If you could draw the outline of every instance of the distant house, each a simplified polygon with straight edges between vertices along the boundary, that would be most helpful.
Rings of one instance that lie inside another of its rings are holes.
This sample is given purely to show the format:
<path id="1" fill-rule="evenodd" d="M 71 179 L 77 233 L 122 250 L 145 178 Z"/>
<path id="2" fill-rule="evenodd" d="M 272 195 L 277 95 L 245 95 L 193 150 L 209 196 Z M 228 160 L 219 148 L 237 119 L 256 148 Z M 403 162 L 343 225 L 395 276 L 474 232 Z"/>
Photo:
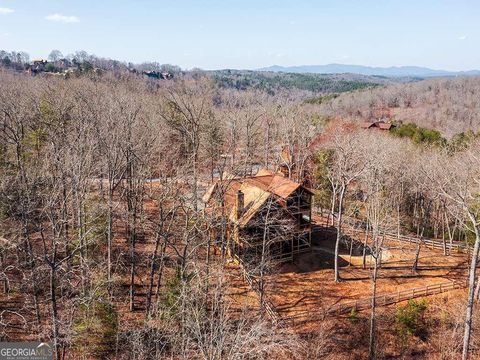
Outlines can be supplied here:
<path id="1" fill-rule="evenodd" d="M 69 60 L 65 58 L 61 59 L 60 59 L 54 62 L 54 64 L 56 68 L 61 70 L 65 70 L 71 67 L 72 67 L 72 62 Z"/>
<path id="2" fill-rule="evenodd" d="M 172 73 L 168 72 L 162 72 L 161 74 L 161 78 L 167 80 L 173 79 L 173 77 L 174 77 Z"/>
<path id="3" fill-rule="evenodd" d="M 28 72 L 32 75 L 36 75 L 45 71 L 45 68 L 48 63 L 48 61 L 43 59 L 34 59 L 28 68 Z"/>
<path id="4" fill-rule="evenodd" d="M 48 60 L 42 59 L 35 59 L 32 61 L 32 65 L 37 66 L 46 65 L 48 62 Z"/>
<path id="5" fill-rule="evenodd" d="M 367 129 L 372 129 L 389 130 L 395 127 L 395 125 L 391 123 L 389 123 L 382 121 L 377 121 L 373 122 L 364 122 L 361 126 L 362 128 Z"/>
<path id="6" fill-rule="evenodd" d="M 168 80 L 173 79 L 174 75 L 168 72 L 147 71 L 143 71 L 142 74 L 147 77 L 150 78 L 161 79 Z"/>
<path id="7" fill-rule="evenodd" d="M 262 254 L 262 250 L 265 249 L 264 256 L 273 261 L 292 261 L 294 255 L 311 250 L 311 207 L 313 193 L 302 185 L 292 181 L 280 174 L 265 170 L 261 170 L 254 176 L 241 178 L 229 175 L 226 179 L 216 181 L 208 190 L 202 199 L 206 205 L 206 210 L 212 214 L 213 218 L 218 220 L 217 224 L 225 224 L 224 228 L 220 225 L 214 229 L 212 234 L 218 247 L 222 247 L 230 256 L 242 263 L 257 264 Z"/>

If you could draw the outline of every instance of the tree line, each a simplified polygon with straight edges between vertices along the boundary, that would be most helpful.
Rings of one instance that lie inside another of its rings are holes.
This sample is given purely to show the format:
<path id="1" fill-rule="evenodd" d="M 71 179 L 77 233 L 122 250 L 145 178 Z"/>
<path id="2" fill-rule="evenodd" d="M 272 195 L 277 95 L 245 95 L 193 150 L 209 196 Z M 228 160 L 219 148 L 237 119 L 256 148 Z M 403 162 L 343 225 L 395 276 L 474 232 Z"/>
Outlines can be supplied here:
<path id="1" fill-rule="evenodd" d="M 262 90 L 221 88 L 209 74 L 192 72 L 168 82 L 153 81 L 128 74 L 121 76 L 110 72 L 67 79 L 28 77 L 22 74 L 0 71 L 0 253 L 2 290 L 0 300 L 17 296 L 14 308 L 0 312 L 0 338 L 10 339 L 13 333 L 54 342 L 57 359 L 73 357 L 158 358 L 165 357 L 223 359 L 276 357 L 286 353 L 295 358 L 305 358 L 319 352 L 317 340 L 284 333 L 282 327 L 272 328 L 261 309 L 236 305 L 230 301 L 233 282 L 227 259 L 212 255 L 210 229 L 219 226 L 199 202 L 211 180 L 228 174 L 251 175 L 260 167 L 275 169 L 281 164 L 287 166 L 291 179 L 302 181 L 310 173 L 310 186 L 316 190 L 315 205 L 327 210 L 337 233 L 334 281 L 341 281 L 338 253 L 345 217 L 356 217 L 365 222 L 364 258 L 368 250 L 375 262 L 372 271 L 372 294 L 376 295 L 376 282 L 380 273 L 384 231 L 415 232 L 418 236 L 444 239 L 444 256 L 448 256 L 448 242 L 465 241 L 470 245 L 469 290 L 465 312 L 463 353 L 465 359 L 469 352 L 477 284 L 476 269 L 479 247 L 479 172 L 478 143 L 473 140 L 454 150 L 426 144 L 416 144 L 405 138 L 358 130 L 354 124 L 324 119 L 316 104 L 305 103 L 286 91 L 272 95 Z M 378 350 L 378 318 L 374 301 L 370 318 L 370 357 Z M 286 163 L 279 153 L 287 147 L 296 163 Z M 414 273 L 423 247 L 420 242 L 411 268 Z M 311 143 L 319 136 L 324 139 L 313 149 Z M 262 258 L 260 272 L 268 271 Z"/>

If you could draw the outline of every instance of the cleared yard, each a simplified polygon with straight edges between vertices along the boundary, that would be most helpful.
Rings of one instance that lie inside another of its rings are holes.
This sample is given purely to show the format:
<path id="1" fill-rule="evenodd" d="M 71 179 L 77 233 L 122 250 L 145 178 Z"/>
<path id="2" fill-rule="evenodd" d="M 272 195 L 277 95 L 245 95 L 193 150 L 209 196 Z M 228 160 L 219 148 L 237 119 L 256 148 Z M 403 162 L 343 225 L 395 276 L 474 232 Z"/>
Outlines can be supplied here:
<path id="1" fill-rule="evenodd" d="M 350 259 L 349 243 L 343 245 L 340 252 L 341 282 L 336 284 L 333 280 L 334 276 L 334 233 L 319 233 L 316 237 L 312 252 L 297 256 L 293 263 L 285 263 L 268 276 L 268 297 L 282 317 L 291 320 L 296 324 L 307 323 L 321 318 L 329 308 L 337 304 L 371 297 L 371 273 L 367 265 L 366 269 L 362 269 L 362 253 L 357 249 L 353 254 L 351 264 Z M 445 257 L 441 251 L 428 249 L 424 247 L 421 249 L 417 271 L 413 272 L 412 267 L 415 257 L 416 245 L 394 241 L 388 241 L 383 245 L 387 248 L 384 254 L 377 284 L 377 294 L 392 293 L 417 287 L 449 282 L 449 281 L 460 282 L 465 281 L 467 265 L 467 258 L 465 254 L 457 253 Z"/>

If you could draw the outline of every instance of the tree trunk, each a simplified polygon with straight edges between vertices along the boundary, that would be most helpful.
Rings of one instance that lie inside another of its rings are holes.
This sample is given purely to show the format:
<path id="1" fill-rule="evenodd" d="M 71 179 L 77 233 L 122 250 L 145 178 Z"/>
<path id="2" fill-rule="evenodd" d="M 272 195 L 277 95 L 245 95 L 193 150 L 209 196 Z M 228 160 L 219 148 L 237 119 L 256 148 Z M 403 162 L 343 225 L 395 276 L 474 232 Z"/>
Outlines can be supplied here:
<path id="1" fill-rule="evenodd" d="M 450 226 L 449 221 L 447 217 L 447 215 L 445 212 L 445 218 L 447 229 L 448 234 L 449 238 L 449 249 L 448 254 L 451 255 L 453 243 L 453 235 Z"/>
<path id="2" fill-rule="evenodd" d="M 472 255 L 472 258 L 469 271 L 469 276 L 468 281 L 469 281 L 466 313 L 463 346 L 462 356 L 462 360 L 468 360 L 470 340 L 472 327 L 472 318 L 474 302 L 474 291 L 476 276 L 476 268 L 480 246 L 480 229 L 478 225 L 476 225 L 476 219 L 472 216 L 471 216 L 473 223 L 475 225 L 475 232 L 476 238 Z"/>
<path id="3" fill-rule="evenodd" d="M 367 216 L 365 229 L 365 236 L 363 245 L 362 260 L 362 268 L 365 269 L 366 269 L 366 255 L 368 239 L 369 227 L 369 212 L 367 209 Z"/>
<path id="4" fill-rule="evenodd" d="M 417 248 L 414 262 L 412 268 L 412 272 L 416 272 L 418 267 L 419 256 L 420 254 L 421 246 L 423 242 L 423 237 L 425 228 L 425 224 L 422 224 L 422 227 L 420 232 L 419 235 L 420 236 L 419 241 Z"/>
<path id="5" fill-rule="evenodd" d="M 59 326 L 58 311 L 56 293 L 56 244 L 54 244 L 53 249 L 53 258 L 50 264 L 50 295 L 51 299 L 50 300 L 52 316 L 53 345 L 55 353 L 55 359 L 60 360 L 61 358 L 60 350 L 59 333 Z"/>
<path id="6" fill-rule="evenodd" d="M 334 262 L 335 278 L 335 282 L 339 282 L 340 280 L 338 260 L 339 254 L 339 249 L 340 243 L 342 236 L 342 219 L 343 205 L 344 197 L 346 190 L 346 185 L 343 185 L 340 192 L 338 210 L 337 234 L 337 236 L 335 246 L 335 257 Z"/>
<path id="7" fill-rule="evenodd" d="M 262 242 L 262 250 L 260 267 L 259 282 L 260 302 L 260 306 L 262 313 L 262 317 L 264 313 L 264 309 L 265 287 L 265 281 L 264 277 L 266 270 L 267 253 L 268 251 L 267 243 L 269 236 L 269 219 L 272 202 L 269 202 L 265 218 L 264 228 Z"/>
<path id="8" fill-rule="evenodd" d="M 107 274 L 107 278 L 109 291 L 110 291 L 112 276 L 112 249 L 113 227 L 113 194 L 112 181 L 110 178 L 109 181 L 108 206 L 107 217 Z"/>
<path id="9" fill-rule="evenodd" d="M 353 237 L 351 237 L 350 240 L 349 257 L 349 266 L 351 266 L 352 259 L 353 247 Z"/>
<path id="10" fill-rule="evenodd" d="M 160 261 L 159 265 L 157 282 L 156 286 L 155 299 L 157 306 L 160 300 L 160 290 L 163 273 L 165 262 L 165 256 L 167 244 L 167 237 L 165 237 L 161 251 Z"/>
<path id="11" fill-rule="evenodd" d="M 443 213 L 442 216 L 442 238 L 443 248 L 444 256 L 448 255 L 447 254 L 446 238 L 445 235 L 445 213 Z"/>
<path id="12" fill-rule="evenodd" d="M 421 247 L 422 243 L 422 241 L 421 239 L 417 246 L 414 262 L 412 266 L 412 272 L 416 272 L 418 267 L 418 263 L 420 252 Z"/>
<path id="13" fill-rule="evenodd" d="M 137 194 L 135 193 L 133 176 L 134 176 L 133 162 L 131 150 L 127 150 L 127 155 L 127 210 L 127 233 L 130 245 L 130 278 L 129 301 L 129 307 L 130 311 L 134 311 L 135 287 L 136 258 L 136 235 L 137 209 L 136 198 Z"/>
<path id="14" fill-rule="evenodd" d="M 331 203 L 331 208 L 330 212 L 331 218 L 331 224 L 332 228 L 335 224 L 335 215 L 334 217 L 335 211 L 335 205 L 336 195 L 336 191 L 335 187 L 333 187 Z M 330 222 L 328 221 L 327 221 L 327 225 L 330 224 Z M 326 219 L 328 220 L 330 219 Z"/>
<path id="15" fill-rule="evenodd" d="M 368 359 L 372 360 L 376 359 L 376 335 L 375 331 L 376 323 L 376 291 L 378 270 L 378 266 L 377 259 L 379 254 L 377 252 L 377 256 L 375 256 L 374 267 L 372 279 L 372 290 L 371 307 L 370 322 L 369 345 L 369 354 Z"/>
<path id="16" fill-rule="evenodd" d="M 159 246 L 160 242 L 160 235 L 157 231 L 154 250 L 152 253 L 150 266 L 149 285 L 147 293 L 147 297 L 145 313 L 145 317 L 147 320 L 150 312 L 152 294 L 154 282 L 155 266 Z"/>

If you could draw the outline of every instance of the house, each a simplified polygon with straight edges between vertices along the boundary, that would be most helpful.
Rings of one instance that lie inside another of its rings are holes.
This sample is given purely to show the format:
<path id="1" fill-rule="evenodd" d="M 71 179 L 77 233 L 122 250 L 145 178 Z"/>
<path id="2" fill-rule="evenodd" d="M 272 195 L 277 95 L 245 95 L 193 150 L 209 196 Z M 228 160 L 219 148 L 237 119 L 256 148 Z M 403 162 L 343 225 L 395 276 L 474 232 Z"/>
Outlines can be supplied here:
<path id="1" fill-rule="evenodd" d="M 169 80 L 174 78 L 173 74 L 168 72 L 147 71 L 142 71 L 142 75 L 143 75 L 149 78 L 160 79 Z"/>
<path id="2" fill-rule="evenodd" d="M 228 176 L 221 180 L 217 180 L 208 190 L 202 199 L 206 205 L 206 209 L 220 225 L 213 230 L 213 237 L 217 246 L 223 248 L 233 258 L 243 264 L 258 264 L 262 257 L 275 262 L 292 261 L 294 255 L 311 250 L 311 207 L 313 193 L 302 185 L 286 178 L 281 174 L 262 169 L 255 176 L 243 177 Z"/>
<path id="3" fill-rule="evenodd" d="M 395 125 L 391 123 L 388 123 L 384 121 L 376 121 L 374 122 L 365 122 L 360 126 L 364 129 L 372 129 L 389 130 L 395 127 Z"/>
<path id="4" fill-rule="evenodd" d="M 55 67 L 60 70 L 64 70 L 68 69 L 72 67 L 72 62 L 69 60 L 65 58 L 63 58 L 54 62 Z"/>
<path id="5" fill-rule="evenodd" d="M 28 69 L 28 72 L 32 75 L 36 75 L 45 71 L 45 68 L 48 63 L 48 61 L 47 60 L 39 59 L 34 59 L 32 63 L 30 65 Z"/>

